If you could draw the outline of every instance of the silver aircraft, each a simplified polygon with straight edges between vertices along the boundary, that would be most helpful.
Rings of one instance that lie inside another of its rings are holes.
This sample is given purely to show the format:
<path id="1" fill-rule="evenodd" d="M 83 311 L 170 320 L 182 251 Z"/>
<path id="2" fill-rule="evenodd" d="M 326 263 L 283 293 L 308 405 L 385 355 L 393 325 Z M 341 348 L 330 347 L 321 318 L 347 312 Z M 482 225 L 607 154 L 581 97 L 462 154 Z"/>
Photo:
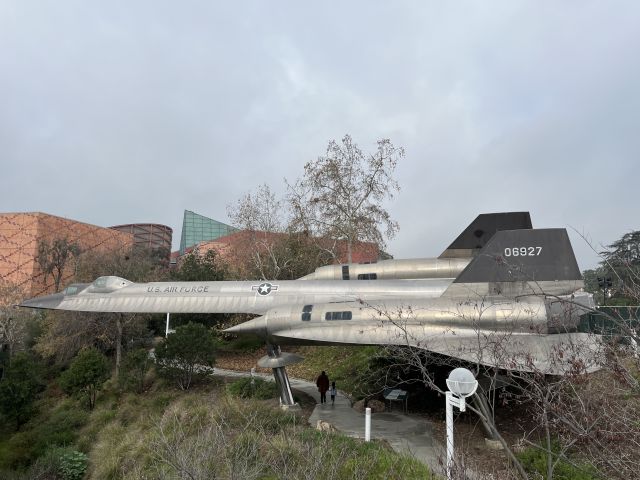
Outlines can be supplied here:
<path id="1" fill-rule="evenodd" d="M 393 268 L 378 264 L 358 265 L 367 270 L 358 272 L 352 264 L 347 274 L 368 275 L 357 282 L 322 278 L 344 272 L 343 266 L 320 269 L 303 280 L 273 281 L 159 282 L 137 284 L 118 277 L 101 277 L 92 283 L 71 285 L 61 293 L 24 301 L 24 307 L 93 312 L 197 313 L 252 313 L 259 317 L 226 330 L 231 333 L 259 335 L 267 341 L 269 355 L 260 360 L 259 365 L 272 368 L 280 386 L 283 403 L 289 405 L 293 402 L 284 367 L 300 359 L 280 352 L 279 344 L 391 344 L 416 346 L 435 353 L 476 363 L 505 369 L 559 373 L 575 367 L 576 359 L 585 364 L 575 347 L 592 352 L 598 347 L 592 336 L 576 332 L 580 315 L 593 306 L 592 295 L 582 292 L 583 282 L 566 229 L 533 229 L 528 225 L 507 223 L 506 230 L 496 222 L 486 235 L 478 229 L 471 232 L 473 238 L 460 243 L 464 248 L 448 248 L 439 259 L 422 259 L 420 264 L 437 267 L 418 274 L 410 262 L 397 264 Z M 465 263 L 448 279 L 437 266 L 442 260 L 455 259 Z"/>

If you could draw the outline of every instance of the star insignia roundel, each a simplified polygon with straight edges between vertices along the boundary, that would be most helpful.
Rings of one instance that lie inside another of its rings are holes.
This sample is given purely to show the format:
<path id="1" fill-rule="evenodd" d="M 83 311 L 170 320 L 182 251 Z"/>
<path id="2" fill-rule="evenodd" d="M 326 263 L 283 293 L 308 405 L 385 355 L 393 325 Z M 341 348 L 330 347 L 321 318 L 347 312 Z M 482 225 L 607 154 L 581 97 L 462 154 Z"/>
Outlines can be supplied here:
<path id="1" fill-rule="evenodd" d="M 266 282 L 256 286 L 252 286 L 252 290 L 257 291 L 258 294 L 264 296 L 268 295 L 273 291 L 277 290 L 278 286 L 277 285 L 273 285 L 270 283 Z"/>

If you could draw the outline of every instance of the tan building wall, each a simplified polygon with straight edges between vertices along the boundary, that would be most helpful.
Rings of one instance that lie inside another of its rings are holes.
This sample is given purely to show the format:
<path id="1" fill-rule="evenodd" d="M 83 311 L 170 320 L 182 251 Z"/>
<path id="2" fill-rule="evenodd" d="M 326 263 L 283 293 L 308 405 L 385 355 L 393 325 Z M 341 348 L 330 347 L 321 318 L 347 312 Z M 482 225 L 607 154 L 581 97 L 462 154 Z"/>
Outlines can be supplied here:
<path id="1" fill-rule="evenodd" d="M 36 260 L 39 240 L 51 242 L 56 239 L 66 238 L 70 243 L 77 243 L 83 252 L 94 250 L 101 251 L 115 251 L 130 247 L 133 243 L 133 235 L 109 229 L 39 212 L 30 213 L 0 213 L 0 279 L 18 286 L 23 290 L 26 298 L 54 292 L 54 280 L 50 275 L 45 279 Z M 70 282 L 73 276 L 72 260 L 64 273 L 61 283 L 61 288 Z"/>

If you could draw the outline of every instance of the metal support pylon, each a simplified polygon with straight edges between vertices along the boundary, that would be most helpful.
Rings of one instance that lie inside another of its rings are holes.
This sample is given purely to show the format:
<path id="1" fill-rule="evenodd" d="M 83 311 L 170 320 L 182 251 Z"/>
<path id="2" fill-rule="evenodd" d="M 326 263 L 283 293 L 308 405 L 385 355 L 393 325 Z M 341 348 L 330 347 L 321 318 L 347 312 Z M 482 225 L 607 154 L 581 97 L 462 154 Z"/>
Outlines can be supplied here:
<path id="1" fill-rule="evenodd" d="M 258 366 L 264 368 L 271 368 L 273 372 L 275 380 L 279 390 L 281 403 L 283 407 L 288 408 L 293 407 L 297 405 L 294 401 L 289 380 L 286 370 L 286 366 L 298 363 L 302 361 L 303 357 L 290 353 L 282 352 L 278 345 L 267 343 L 267 355 L 261 358 L 258 362 Z"/>

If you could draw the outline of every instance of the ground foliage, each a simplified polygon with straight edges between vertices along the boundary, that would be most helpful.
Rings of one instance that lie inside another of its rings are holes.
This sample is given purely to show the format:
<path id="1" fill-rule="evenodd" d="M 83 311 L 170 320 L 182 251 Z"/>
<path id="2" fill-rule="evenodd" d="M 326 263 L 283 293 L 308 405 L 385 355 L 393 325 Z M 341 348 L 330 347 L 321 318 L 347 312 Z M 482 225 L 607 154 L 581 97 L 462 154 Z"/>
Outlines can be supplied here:
<path id="1" fill-rule="evenodd" d="M 126 431 L 117 417 L 104 428 L 92 452 L 106 453 L 99 465 L 93 466 L 91 478 L 159 478 L 225 479 L 236 478 L 248 479 L 271 478 L 312 479 L 361 478 L 429 478 L 427 470 L 418 463 L 395 454 L 380 444 L 367 444 L 338 435 L 318 433 L 308 428 L 305 420 L 279 410 L 273 401 L 267 402 L 231 400 L 223 391 L 191 392 L 174 399 L 163 411 L 129 420 Z"/>
<path id="2" fill-rule="evenodd" d="M 35 416 L 21 428 L 19 432 L 2 436 L 0 442 L 0 478 L 9 477 L 9 472 L 17 472 L 24 471 L 35 465 L 37 460 L 47 456 L 49 450 L 72 445 L 78 440 L 81 429 L 89 421 L 90 415 L 85 409 L 79 407 L 78 401 L 74 399 L 67 399 L 54 396 L 56 392 L 50 392 L 49 396 L 38 402 L 39 415 Z"/>
<path id="3" fill-rule="evenodd" d="M 126 352 L 118 380 L 123 388 L 133 390 L 139 393 L 143 392 L 145 384 L 145 378 L 153 363 L 153 359 L 150 356 L 149 351 L 145 348 L 137 348 Z"/>
<path id="4" fill-rule="evenodd" d="M 31 417 L 35 411 L 34 403 L 36 396 L 43 388 L 41 367 L 33 357 L 26 353 L 20 353 L 14 356 L 10 365 L 5 369 L 4 377 L 0 383 L 0 418 L 8 423 L 15 423 L 16 430 Z"/>
<path id="5" fill-rule="evenodd" d="M 215 362 L 215 356 L 217 348 L 217 342 L 213 334 L 202 324 L 189 322 L 185 325 L 177 327 L 175 333 L 171 334 L 158 345 L 155 352 L 157 367 L 161 375 L 175 382 L 181 389 L 186 390 L 190 388 L 191 384 L 204 376 L 208 375 Z"/>
<path id="6" fill-rule="evenodd" d="M 297 378 L 302 378 L 314 382 L 322 370 L 326 371 L 331 382 L 335 381 L 338 389 L 349 394 L 355 399 L 363 398 L 371 395 L 373 391 L 370 387 L 371 376 L 370 365 L 371 359 L 376 357 L 377 353 L 381 351 L 380 347 L 370 346 L 325 346 L 321 347 L 299 347 L 286 350 L 297 353 L 305 358 L 303 362 L 287 367 L 290 375 Z"/>
<path id="7" fill-rule="evenodd" d="M 553 478 L 557 480 L 596 480 L 601 478 L 592 466 L 578 464 L 560 460 L 554 468 Z M 528 473 L 537 478 L 545 478 L 547 467 L 547 452 L 541 448 L 531 447 L 517 454 L 519 459 Z M 557 442 L 554 445 L 554 453 L 560 454 L 560 448 Z"/>
<path id="8" fill-rule="evenodd" d="M 272 398 L 277 398 L 279 395 L 277 387 L 275 383 L 271 381 L 267 381 L 260 378 L 250 378 L 249 377 L 239 379 L 227 385 L 227 391 L 233 396 L 246 399 L 249 398 L 254 398 L 260 400 L 264 400 Z"/>

